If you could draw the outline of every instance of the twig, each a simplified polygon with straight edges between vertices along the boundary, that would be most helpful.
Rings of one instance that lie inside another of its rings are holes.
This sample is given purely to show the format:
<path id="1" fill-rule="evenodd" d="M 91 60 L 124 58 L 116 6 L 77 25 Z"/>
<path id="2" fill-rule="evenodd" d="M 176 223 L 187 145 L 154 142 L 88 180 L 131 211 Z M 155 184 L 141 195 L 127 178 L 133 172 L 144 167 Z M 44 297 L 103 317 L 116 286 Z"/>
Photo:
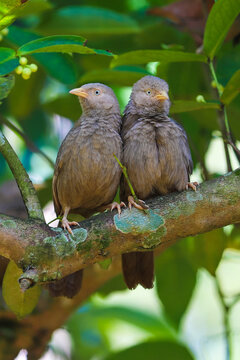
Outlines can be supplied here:
<path id="1" fill-rule="evenodd" d="M 224 316 L 223 323 L 224 321 L 224 326 L 226 337 L 226 360 L 231 360 L 232 358 L 232 351 L 231 332 L 231 328 L 229 316 L 229 313 L 231 309 L 231 306 L 228 306 L 225 302 L 224 295 L 221 289 L 221 287 L 219 281 L 216 276 L 215 280 L 217 289 L 221 303 L 223 308 Z"/>
<path id="2" fill-rule="evenodd" d="M 53 222 L 57 220 L 62 220 L 62 216 L 59 216 L 55 218 L 47 223 L 47 225 L 49 225 Z"/>
<path id="3" fill-rule="evenodd" d="M 17 134 L 21 136 L 21 137 L 25 142 L 28 148 L 34 153 L 36 153 L 40 155 L 49 163 L 52 168 L 54 168 L 54 162 L 41 150 L 26 136 L 26 134 L 19 129 L 7 119 L 1 116 L 0 117 L 0 122 L 6 126 Z"/>
<path id="4" fill-rule="evenodd" d="M 115 154 L 113 154 L 113 155 L 121 168 L 124 176 L 127 182 L 130 189 L 132 195 L 134 199 L 134 201 L 138 203 L 139 201 L 136 195 L 132 185 L 130 181 L 128 176 L 126 167 L 122 164 Z"/>
<path id="5" fill-rule="evenodd" d="M 237 158 L 240 164 L 240 151 L 237 147 L 232 137 L 232 136 L 231 134 L 231 139 L 228 139 L 228 142 L 232 147 Z"/>
<path id="6" fill-rule="evenodd" d="M 0 130 L 0 151 L 7 162 L 15 178 L 19 188 L 28 213 L 29 217 L 37 219 L 44 221 L 44 217 L 37 195 L 32 183 L 25 169 L 11 146 L 6 138 Z"/>
<path id="7" fill-rule="evenodd" d="M 232 140 L 230 138 L 230 128 L 227 115 L 226 109 L 224 105 L 223 103 L 218 113 L 219 114 L 218 119 L 219 124 L 222 134 L 224 142 L 224 146 L 226 158 L 228 172 L 232 171 L 232 169 L 229 151 L 227 144 L 228 140 Z M 219 101 L 223 91 L 221 84 L 218 81 L 216 73 L 214 67 L 213 63 L 209 58 L 209 66 L 213 79 L 215 82 L 216 88 L 218 93 L 219 99 Z"/>

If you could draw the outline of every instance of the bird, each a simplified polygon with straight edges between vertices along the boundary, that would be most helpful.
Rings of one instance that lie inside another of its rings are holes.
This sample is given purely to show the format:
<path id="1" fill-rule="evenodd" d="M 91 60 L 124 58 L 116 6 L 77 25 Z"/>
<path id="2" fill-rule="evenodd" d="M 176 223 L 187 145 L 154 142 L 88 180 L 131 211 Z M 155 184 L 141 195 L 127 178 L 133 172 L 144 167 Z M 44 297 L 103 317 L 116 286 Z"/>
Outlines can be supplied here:
<path id="1" fill-rule="evenodd" d="M 69 212 L 80 214 L 86 218 L 97 212 L 103 211 L 106 209 L 117 209 L 119 214 L 123 205 L 113 202 L 117 190 L 120 183 L 121 169 L 114 157 L 114 153 L 120 160 L 122 156 L 122 141 L 120 136 L 121 116 L 118 101 L 112 89 L 104 84 L 98 83 L 89 83 L 70 91 L 70 93 L 78 96 L 82 110 L 82 114 L 80 118 L 66 136 L 62 143 L 57 156 L 52 185 L 53 199 L 55 211 L 58 217 L 62 215 L 61 226 L 71 234 L 74 235 L 70 226 L 78 226 L 77 222 L 68 220 L 68 216 Z M 83 270 L 80 270 L 62 279 L 49 283 L 47 287 L 52 296 L 65 296 L 71 298 L 80 290 L 81 286 Z"/>
<path id="2" fill-rule="evenodd" d="M 120 200 L 127 202 L 130 208 L 133 206 L 139 209 L 144 209 L 144 200 L 159 195 L 164 195 L 171 192 L 184 190 L 190 188 L 196 191 L 197 183 L 190 183 L 190 174 L 192 173 L 193 165 L 191 154 L 186 133 L 180 124 L 169 117 L 170 102 L 168 93 L 169 89 L 167 82 L 155 76 L 147 75 L 136 82 L 133 86 L 129 101 L 124 111 L 122 122 L 121 134 L 123 142 L 123 164 L 126 168 L 130 182 L 139 200 L 136 202 L 132 196 L 127 182 L 124 178 L 121 182 L 120 191 Z M 154 255 L 152 251 L 134 252 L 122 254 L 122 270 L 126 284 L 129 289 L 135 289 L 138 284 L 142 285 L 144 288 L 149 289 L 153 287 L 154 277 Z"/>

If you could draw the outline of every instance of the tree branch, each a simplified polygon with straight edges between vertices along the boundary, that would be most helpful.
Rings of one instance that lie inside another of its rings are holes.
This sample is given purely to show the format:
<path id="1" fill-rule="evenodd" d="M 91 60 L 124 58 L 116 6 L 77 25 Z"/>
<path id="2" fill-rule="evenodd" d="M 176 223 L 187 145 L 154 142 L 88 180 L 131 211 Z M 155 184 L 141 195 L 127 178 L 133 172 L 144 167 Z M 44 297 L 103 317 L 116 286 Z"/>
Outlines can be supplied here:
<path id="1" fill-rule="evenodd" d="M 19 188 L 30 218 L 38 219 L 44 221 L 44 217 L 37 195 L 32 183 L 27 173 L 19 159 L 11 146 L 6 138 L 0 130 L 0 151 L 6 160 L 15 178 Z"/>
<path id="2" fill-rule="evenodd" d="M 93 265 L 86 269 L 84 275 L 81 290 L 72 300 L 62 297 L 49 299 L 44 292 L 38 306 L 33 313 L 23 319 L 17 320 L 15 315 L 9 311 L 0 311 L 0 324 L 6 324 L 6 329 L 10 328 L 9 332 L 11 333 L 12 329 L 17 329 L 14 338 L 11 336 L 5 336 L 0 343 L 0 354 L 4 354 L 4 360 L 11 360 L 15 358 L 19 352 L 23 348 L 28 350 L 28 358 L 32 360 L 36 360 L 40 358 L 44 352 L 54 330 L 62 327 L 69 317 L 88 297 L 99 289 L 106 282 L 117 275 L 121 271 L 120 256 L 113 261 L 108 270 L 103 270 L 97 265 Z"/>
<path id="3" fill-rule="evenodd" d="M 143 251 L 157 249 L 162 250 L 172 245 L 177 239 L 202 233 L 231 224 L 240 222 L 240 169 L 213 180 L 206 182 L 199 186 L 197 192 L 187 191 L 180 193 L 174 193 L 152 199 L 148 203 L 150 208 L 146 214 L 136 209 L 130 210 L 124 210 L 120 218 L 116 215 L 114 216 L 109 212 L 95 216 L 80 223 L 80 227 L 73 230 L 74 237 L 59 228 L 51 228 L 44 223 L 33 219 L 23 220 L 14 218 L 4 215 L 0 216 L 0 254 L 15 261 L 21 267 L 26 270 L 22 278 L 28 278 L 35 282 L 42 283 L 58 279 L 85 267 L 110 257 L 134 250 Z M 36 272 L 28 272 L 28 268 L 34 268 Z"/>

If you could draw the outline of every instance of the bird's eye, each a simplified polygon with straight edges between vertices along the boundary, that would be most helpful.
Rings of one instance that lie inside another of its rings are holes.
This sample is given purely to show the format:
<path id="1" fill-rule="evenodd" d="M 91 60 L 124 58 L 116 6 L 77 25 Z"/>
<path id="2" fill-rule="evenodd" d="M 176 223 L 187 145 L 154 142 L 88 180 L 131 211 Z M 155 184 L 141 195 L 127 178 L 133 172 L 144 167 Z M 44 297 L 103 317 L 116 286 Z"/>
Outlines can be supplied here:
<path id="1" fill-rule="evenodd" d="M 151 91 L 149 90 L 146 92 L 148 96 L 151 95 Z"/>
<path id="2" fill-rule="evenodd" d="M 100 90 L 95 90 L 95 95 L 100 95 Z"/>

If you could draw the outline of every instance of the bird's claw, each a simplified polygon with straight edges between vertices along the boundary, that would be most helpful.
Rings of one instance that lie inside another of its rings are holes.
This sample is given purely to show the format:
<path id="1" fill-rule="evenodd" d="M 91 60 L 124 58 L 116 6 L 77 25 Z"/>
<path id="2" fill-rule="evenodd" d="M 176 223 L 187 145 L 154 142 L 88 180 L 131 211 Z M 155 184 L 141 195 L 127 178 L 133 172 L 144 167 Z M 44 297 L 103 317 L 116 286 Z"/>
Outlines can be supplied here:
<path id="1" fill-rule="evenodd" d="M 113 209 L 117 209 L 117 211 L 120 218 L 121 211 L 121 208 L 124 207 L 126 207 L 126 204 L 123 202 L 120 203 L 120 204 L 116 202 L 113 202 L 111 205 L 111 211 L 115 210 Z"/>
<path id="2" fill-rule="evenodd" d="M 194 191 L 198 190 L 197 189 L 198 184 L 199 186 L 198 182 L 191 182 L 193 183 L 189 182 L 188 182 L 186 186 L 186 190 L 188 190 L 190 188 Z"/>
<path id="3" fill-rule="evenodd" d="M 70 226 L 79 226 L 78 222 L 74 221 L 71 221 L 71 222 L 66 219 L 62 219 L 61 224 L 61 225 L 63 229 L 68 231 L 72 236 L 73 234 L 72 230 Z"/>
<path id="4" fill-rule="evenodd" d="M 134 199 L 133 196 L 128 196 L 128 206 L 131 211 L 132 206 L 140 210 L 145 210 L 149 208 L 145 203 L 143 200 L 138 200 L 138 204 Z"/>

